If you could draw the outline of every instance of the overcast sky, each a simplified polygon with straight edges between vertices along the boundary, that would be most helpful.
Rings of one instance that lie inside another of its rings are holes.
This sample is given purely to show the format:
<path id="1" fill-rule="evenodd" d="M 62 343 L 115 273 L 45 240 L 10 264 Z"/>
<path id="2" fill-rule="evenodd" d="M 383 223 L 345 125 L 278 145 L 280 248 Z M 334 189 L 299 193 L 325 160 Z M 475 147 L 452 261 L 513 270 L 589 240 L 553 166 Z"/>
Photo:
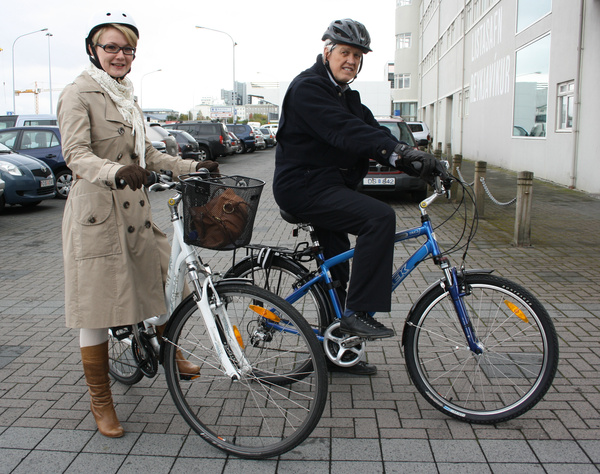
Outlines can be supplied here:
<path id="1" fill-rule="evenodd" d="M 12 51 L 14 43 L 14 73 L 16 90 L 39 88 L 49 89 L 49 62 L 51 67 L 54 113 L 61 89 L 75 78 L 89 63 L 85 53 L 84 40 L 90 28 L 91 17 L 99 10 L 124 10 L 134 18 L 140 31 L 138 51 L 129 76 L 144 108 L 171 108 L 184 113 L 204 97 L 220 97 L 220 88 L 231 89 L 233 80 L 232 40 L 226 34 L 194 28 L 199 25 L 227 32 L 237 42 L 235 78 L 239 82 L 262 81 L 289 81 L 300 72 L 313 64 L 316 57 L 322 50 L 321 36 L 332 19 L 352 18 L 365 24 L 371 35 L 373 52 L 367 55 L 365 65 L 357 81 L 384 81 L 385 64 L 394 60 L 394 32 L 395 0 L 305 0 L 301 1 L 275 0 L 264 2 L 244 0 L 211 1 L 199 0 L 124 0 L 118 3 L 100 1 L 86 2 L 79 0 L 0 0 L 0 13 L 2 20 L 0 31 L 0 115 L 13 109 L 12 84 Z M 35 113 L 35 95 L 30 93 L 16 97 L 16 113 Z M 50 93 L 46 91 L 38 95 L 40 113 L 50 113 Z M 50 37 L 43 32 L 17 37 L 47 27 Z M 149 74 L 159 68 L 163 71 Z"/>

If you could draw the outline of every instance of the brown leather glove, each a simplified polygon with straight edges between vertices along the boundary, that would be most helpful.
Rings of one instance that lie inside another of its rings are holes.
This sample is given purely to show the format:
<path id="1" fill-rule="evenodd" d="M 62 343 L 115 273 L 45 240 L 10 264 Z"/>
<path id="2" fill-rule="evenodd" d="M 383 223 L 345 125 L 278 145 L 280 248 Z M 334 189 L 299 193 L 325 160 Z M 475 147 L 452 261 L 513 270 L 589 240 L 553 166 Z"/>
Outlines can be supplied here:
<path id="1" fill-rule="evenodd" d="M 197 171 L 202 168 L 206 168 L 209 172 L 214 173 L 219 173 L 219 166 L 217 162 L 209 160 L 204 160 L 206 161 L 202 161 L 197 164 L 196 171 Z"/>
<path id="2" fill-rule="evenodd" d="M 130 164 L 120 168 L 115 175 L 117 183 L 117 187 L 122 188 L 127 184 L 132 190 L 136 190 L 142 187 L 146 182 L 150 172 L 136 164 Z"/>

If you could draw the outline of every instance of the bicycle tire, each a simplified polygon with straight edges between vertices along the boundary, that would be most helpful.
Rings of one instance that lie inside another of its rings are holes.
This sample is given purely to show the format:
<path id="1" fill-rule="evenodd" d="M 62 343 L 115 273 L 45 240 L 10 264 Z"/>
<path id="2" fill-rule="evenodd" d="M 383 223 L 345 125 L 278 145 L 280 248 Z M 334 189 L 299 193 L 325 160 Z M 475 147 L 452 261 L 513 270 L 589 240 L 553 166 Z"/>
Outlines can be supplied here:
<path id="1" fill-rule="evenodd" d="M 256 285 L 263 288 L 285 299 L 293 292 L 296 284 L 309 274 L 309 270 L 298 262 L 281 255 L 275 255 L 270 262 L 267 267 L 262 266 L 255 257 L 250 257 L 241 261 L 227 272 L 226 277 L 249 278 Z M 333 309 L 326 292 L 321 285 L 315 284 L 310 287 L 306 295 L 292 304 L 299 311 L 312 327 L 318 330 L 321 335 L 333 320 Z"/>
<path id="2" fill-rule="evenodd" d="M 137 383 L 143 378 L 143 374 L 134 358 L 131 345 L 131 336 L 124 339 L 120 340 L 113 336 L 112 331 L 109 330 L 108 346 L 109 358 L 109 374 L 117 381 L 125 385 L 133 385 Z"/>
<path id="3" fill-rule="evenodd" d="M 166 331 L 163 363 L 169 389 L 175 404 L 188 425 L 206 441 L 224 451 L 243 458 L 260 459 L 279 455 L 294 448 L 307 438 L 319 422 L 326 402 L 328 378 L 324 355 L 314 333 L 296 309 L 279 297 L 248 282 L 222 280 L 214 285 L 219 297 L 226 307 L 231 324 L 237 327 L 244 345 L 243 352 L 254 370 L 242 376 L 240 381 L 234 382 L 221 369 L 219 359 L 207 334 L 203 319 L 194 299 L 189 298 L 176 310 Z M 291 324 L 297 333 L 270 330 L 269 321 L 249 309 L 249 305 L 258 305 L 269 309 Z M 187 381 L 180 379 L 175 358 L 177 347 L 191 361 L 201 367 L 199 376 Z M 297 375 L 300 367 L 305 368 L 309 373 Z M 230 357 L 235 366 L 235 357 Z"/>
<path id="4" fill-rule="evenodd" d="M 458 278 L 466 293 L 462 298 L 470 318 L 472 327 L 484 350 L 482 354 L 476 355 L 469 349 L 449 292 L 438 284 L 425 294 L 408 317 L 405 329 L 405 356 L 408 372 L 418 390 L 431 405 L 443 413 L 459 420 L 484 424 L 498 423 L 520 416 L 538 403 L 550 388 L 557 369 L 559 353 L 558 340 L 553 323 L 541 303 L 528 291 L 519 285 L 506 279 L 487 274 L 468 274 Z"/>

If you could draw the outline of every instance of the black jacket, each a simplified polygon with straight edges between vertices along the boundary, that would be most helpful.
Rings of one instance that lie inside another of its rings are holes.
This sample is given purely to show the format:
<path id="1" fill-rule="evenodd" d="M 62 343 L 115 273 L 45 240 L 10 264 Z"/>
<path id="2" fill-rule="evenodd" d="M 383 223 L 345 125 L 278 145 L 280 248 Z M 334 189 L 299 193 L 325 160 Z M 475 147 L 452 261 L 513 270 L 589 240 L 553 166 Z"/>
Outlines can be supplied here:
<path id="1" fill-rule="evenodd" d="M 348 88 L 345 92 L 338 86 L 332 82 L 322 61 L 322 55 L 319 55 L 314 65 L 297 76 L 290 85 L 284 98 L 277 136 L 276 165 L 273 187 L 276 199 L 284 193 L 292 192 L 299 176 L 308 169 L 330 173 L 334 170 L 340 170 L 348 187 L 355 188 L 368 171 L 369 157 L 389 166 L 389 158 L 398 142 L 385 127 L 380 126 L 369 109 L 361 103 L 359 93 Z"/>

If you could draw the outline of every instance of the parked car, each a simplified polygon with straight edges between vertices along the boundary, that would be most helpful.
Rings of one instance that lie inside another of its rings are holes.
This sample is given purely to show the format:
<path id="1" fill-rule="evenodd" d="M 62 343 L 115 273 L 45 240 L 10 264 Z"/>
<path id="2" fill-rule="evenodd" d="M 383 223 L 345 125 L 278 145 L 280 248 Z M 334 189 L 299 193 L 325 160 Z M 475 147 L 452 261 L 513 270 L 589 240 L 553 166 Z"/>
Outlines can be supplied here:
<path id="1" fill-rule="evenodd" d="M 266 128 L 273 132 L 274 135 L 276 135 L 278 128 L 278 123 L 274 123 L 270 124 L 266 124 L 261 127 L 262 128 Z"/>
<path id="2" fill-rule="evenodd" d="M 189 159 L 197 161 L 201 159 L 200 156 L 199 145 L 197 141 L 188 133 L 182 130 L 174 130 L 168 130 L 175 138 L 177 142 L 180 156 L 184 159 Z"/>
<path id="3" fill-rule="evenodd" d="M 256 145 L 256 149 L 261 150 L 267 149 L 266 148 L 266 141 L 262 133 L 259 128 L 252 127 L 254 132 Z"/>
<path id="4" fill-rule="evenodd" d="M 54 174 L 55 180 L 56 196 L 62 199 L 66 199 L 70 190 L 73 180 L 72 173 L 65 162 L 62 151 L 61 142 L 61 134 L 58 126 L 44 126 L 32 125 L 30 126 L 21 126 L 12 128 L 0 129 L 0 142 L 18 153 L 34 157 L 41 160 L 49 166 Z"/>
<path id="5" fill-rule="evenodd" d="M 267 148 L 272 147 L 276 145 L 275 133 L 269 129 L 267 128 L 261 128 L 260 130 L 264 137 Z"/>
<path id="6" fill-rule="evenodd" d="M 410 194 L 415 201 L 420 201 L 426 197 L 427 189 L 427 184 L 419 178 L 411 176 L 391 166 L 385 166 L 371 159 L 368 174 L 359 185 L 358 189 L 363 192 L 381 192 L 401 194 Z M 376 117 L 380 125 L 387 127 L 398 140 L 405 143 L 410 146 L 416 148 L 417 144 L 410 129 L 405 121 L 399 118 L 385 117 Z"/>
<path id="7" fill-rule="evenodd" d="M 1 178 L 0 181 L 0 199 L 4 193 L 5 183 Z"/>
<path id="8" fill-rule="evenodd" d="M 176 139 L 166 130 L 158 123 L 145 122 L 146 128 L 146 133 L 150 141 L 162 141 L 166 146 L 166 150 L 168 155 L 175 156 L 179 156 L 178 147 Z"/>
<path id="9" fill-rule="evenodd" d="M 0 116 L 0 129 L 24 126 L 51 125 L 56 125 L 58 124 L 56 115 L 52 114 L 23 114 L 19 115 L 8 115 Z"/>
<path id="10" fill-rule="evenodd" d="M 242 153 L 253 153 L 256 149 L 256 140 L 254 132 L 251 126 L 245 124 L 227 124 L 227 129 L 232 132 L 240 139 L 241 143 Z"/>
<path id="11" fill-rule="evenodd" d="M 242 149 L 240 144 L 241 142 L 239 138 L 232 132 L 228 132 L 229 135 L 231 140 L 232 148 L 233 152 L 237 154 L 242 152 Z"/>
<path id="12" fill-rule="evenodd" d="M 187 132 L 198 142 L 200 155 L 201 160 L 215 160 L 219 157 L 229 155 L 233 153 L 229 136 L 225 127 L 221 122 L 190 121 L 186 122 L 165 124 L 166 130 L 182 130 Z"/>
<path id="13" fill-rule="evenodd" d="M 430 133 L 428 126 L 424 122 L 418 121 L 412 122 L 406 122 L 411 131 L 416 142 L 417 146 L 421 146 L 426 147 L 430 144 L 432 139 Z"/>
<path id="14" fill-rule="evenodd" d="M 8 147 L 0 143 L 0 178 L 4 183 L 4 191 L 0 198 L 0 213 L 6 205 L 19 205 L 30 207 L 39 204 L 42 200 L 54 198 L 56 193 L 55 188 L 54 176 L 51 169 L 42 161 L 32 157 L 16 153 Z"/>
<path id="15" fill-rule="evenodd" d="M 160 141 L 153 141 L 151 142 L 153 146 L 153 147 L 162 153 L 165 153 L 166 155 L 167 151 L 166 145 L 164 142 Z"/>

